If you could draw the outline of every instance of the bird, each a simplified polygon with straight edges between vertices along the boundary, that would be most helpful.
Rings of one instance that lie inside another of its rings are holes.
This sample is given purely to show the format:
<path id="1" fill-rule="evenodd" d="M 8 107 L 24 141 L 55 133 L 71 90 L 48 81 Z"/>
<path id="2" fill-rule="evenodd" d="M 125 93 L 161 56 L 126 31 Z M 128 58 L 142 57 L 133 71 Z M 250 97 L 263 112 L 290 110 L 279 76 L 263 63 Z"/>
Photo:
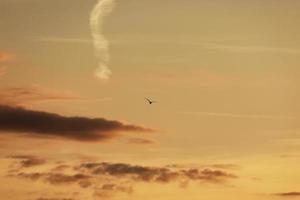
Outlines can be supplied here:
<path id="1" fill-rule="evenodd" d="M 158 102 L 148 99 L 150 98 L 145 98 L 148 102 L 150 104 L 156 103 Z"/>

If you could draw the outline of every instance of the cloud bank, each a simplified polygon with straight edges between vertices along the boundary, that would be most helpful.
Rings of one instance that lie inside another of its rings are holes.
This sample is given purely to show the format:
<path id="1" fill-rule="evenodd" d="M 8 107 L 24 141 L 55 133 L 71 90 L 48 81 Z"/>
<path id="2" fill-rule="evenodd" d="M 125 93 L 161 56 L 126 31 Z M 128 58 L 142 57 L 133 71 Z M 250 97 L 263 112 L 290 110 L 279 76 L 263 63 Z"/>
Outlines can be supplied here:
<path id="1" fill-rule="evenodd" d="M 137 181 L 150 182 L 159 182 L 166 183 L 178 180 L 179 179 L 199 181 L 214 182 L 221 182 L 227 179 L 234 178 L 238 178 L 234 175 L 226 172 L 222 170 L 212 169 L 208 168 L 200 169 L 195 168 L 187 169 L 174 170 L 166 167 L 151 167 L 135 165 L 132 165 L 124 163 L 108 163 L 105 162 L 101 163 L 85 163 L 79 166 L 78 169 L 83 172 L 86 171 L 94 175 L 108 175 L 119 178 L 129 177 L 133 180 Z"/>
<path id="2" fill-rule="evenodd" d="M 116 136 L 118 132 L 124 131 L 135 132 L 150 132 L 154 130 L 146 128 L 140 126 L 125 124 L 121 122 L 102 118 L 73 117 L 68 117 L 52 113 L 29 110 L 21 108 L 0 105 L 0 134 L 9 132 L 16 133 L 25 134 L 33 136 L 55 137 L 83 141 L 102 141 Z"/>
<path id="3" fill-rule="evenodd" d="M 201 183 L 223 184 L 230 180 L 237 178 L 235 174 L 226 171 L 208 167 L 202 168 L 183 168 L 159 167 L 136 165 L 125 163 L 101 162 L 81 162 L 77 164 L 65 164 L 68 168 L 67 173 L 63 170 L 59 171 L 48 170 L 38 171 L 26 170 L 26 168 L 21 168 L 6 175 L 10 177 L 32 181 L 37 181 L 59 187 L 77 185 L 83 190 L 87 190 L 92 191 L 94 196 L 103 199 L 108 199 L 118 193 L 132 194 L 134 191 L 135 186 L 140 183 L 151 184 L 161 184 L 178 183 L 179 186 L 187 186 L 188 182 Z M 56 165 L 55 169 L 61 165 Z"/>

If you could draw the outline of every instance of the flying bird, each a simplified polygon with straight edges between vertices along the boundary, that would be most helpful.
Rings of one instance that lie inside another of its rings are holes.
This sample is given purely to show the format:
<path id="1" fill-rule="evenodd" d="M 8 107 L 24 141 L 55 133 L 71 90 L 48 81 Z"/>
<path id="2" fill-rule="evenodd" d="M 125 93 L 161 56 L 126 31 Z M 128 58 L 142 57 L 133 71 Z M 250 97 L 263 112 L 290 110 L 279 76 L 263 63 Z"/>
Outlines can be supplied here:
<path id="1" fill-rule="evenodd" d="M 145 98 L 148 102 L 149 104 L 158 103 L 155 101 L 151 100 L 147 98 Z"/>

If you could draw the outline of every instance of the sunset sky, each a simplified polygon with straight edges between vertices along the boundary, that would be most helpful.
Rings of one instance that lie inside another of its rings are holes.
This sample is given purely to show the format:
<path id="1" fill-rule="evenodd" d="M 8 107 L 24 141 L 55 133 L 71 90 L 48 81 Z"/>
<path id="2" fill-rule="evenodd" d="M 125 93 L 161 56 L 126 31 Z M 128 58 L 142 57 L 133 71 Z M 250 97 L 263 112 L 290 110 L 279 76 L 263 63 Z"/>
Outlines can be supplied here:
<path id="1" fill-rule="evenodd" d="M 206 200 L 263 200 L 300 199 L 300 25 L 300 1 L 293 0 L 131 0 L 32 0 L 0 0 L 0 199 L 17 200 Z M 144 97 L 153 99 L 158 103 L 148 104 Z"/>

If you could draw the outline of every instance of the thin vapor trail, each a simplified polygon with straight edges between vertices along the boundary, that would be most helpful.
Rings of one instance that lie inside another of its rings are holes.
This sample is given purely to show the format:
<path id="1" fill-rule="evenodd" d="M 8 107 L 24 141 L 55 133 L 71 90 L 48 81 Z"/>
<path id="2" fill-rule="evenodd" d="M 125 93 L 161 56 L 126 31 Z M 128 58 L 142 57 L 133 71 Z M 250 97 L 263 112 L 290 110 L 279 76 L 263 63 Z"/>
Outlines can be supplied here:
<path id="1" fill-rule="evenodd" d="M 110 76 L 112 72 L 111 71 L 108 66 L 109 58 L 109 41 L 102 35 L 103 23 L 104 17 L 106 16 L 113 10 L 114 6 L 115 0 L 101 0 L 96 4 L 91 12 L 90 17 L 90 23 L 92 36 L 95 49 L 95 55 L 98 59 L 99 64 L 97 69 L 95 73 L 96 77 L 100 78 L 101 79 L 109 79 Z"/>
<path id="2" fill-rule="evenodd" d="M 296 117 L 290 116 L 272 115 L 255 115 L 241 114 L 227 113 L 223 113 L 205 112 L 182 112 L 181 114 L 191 115 L 208 116 L 224 117 L 235 118 L 245 118 L 262 119 L 296 119 Z"/>

